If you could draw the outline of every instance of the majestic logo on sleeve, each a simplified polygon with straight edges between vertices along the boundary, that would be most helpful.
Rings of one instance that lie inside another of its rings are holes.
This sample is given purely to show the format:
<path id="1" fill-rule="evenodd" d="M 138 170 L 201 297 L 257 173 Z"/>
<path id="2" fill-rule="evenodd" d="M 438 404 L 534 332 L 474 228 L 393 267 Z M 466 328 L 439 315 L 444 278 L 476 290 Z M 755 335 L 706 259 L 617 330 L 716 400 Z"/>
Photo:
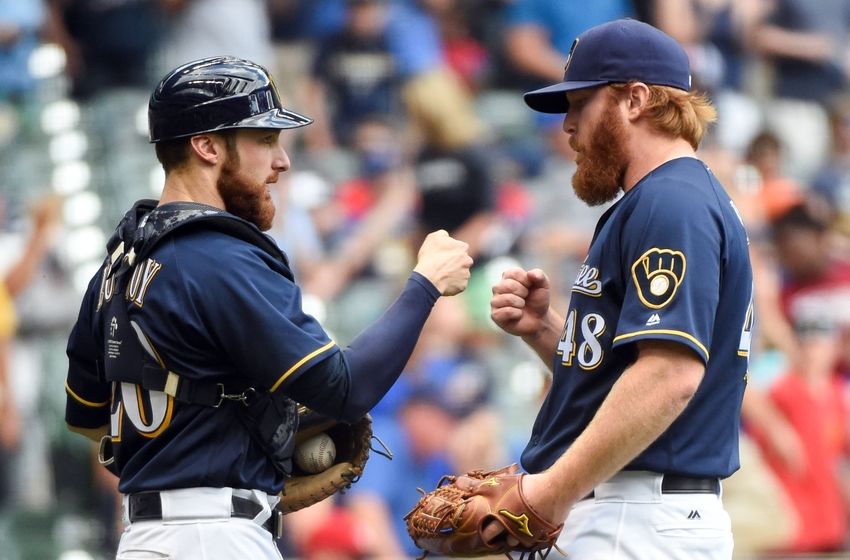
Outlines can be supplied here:
<path id="1" fill-rule="evenodd" d="M 675 295 L 685 276 L 686 268 L 686 258 L 682 252 L 666 249 L 652 248 L 644 253 L 631 267 L 632 276 L 639 298 L 644 305 L 652 309 L 660 309 L 669 304 Z"/>

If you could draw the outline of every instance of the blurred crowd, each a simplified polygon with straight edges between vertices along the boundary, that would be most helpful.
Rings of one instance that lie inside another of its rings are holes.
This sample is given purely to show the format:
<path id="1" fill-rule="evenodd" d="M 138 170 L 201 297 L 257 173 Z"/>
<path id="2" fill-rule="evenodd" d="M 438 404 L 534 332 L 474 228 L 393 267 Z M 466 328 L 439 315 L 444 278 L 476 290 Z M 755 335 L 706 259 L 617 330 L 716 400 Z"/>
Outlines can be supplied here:
<path id="1" fill-rule="evenodd" d="M 564 302 L 602 208 L 587 208 L 572 193 L 573 154 L 561 129 L 562 117 L 531 113 L 520 93 L 561 79 L 570 44 L 583 29 L 625 15 L 655 24 L 687 47 L 696 88 L 709 94 L 720 116 L 698 153 L 727 187 L 748 228 L 756 287 L 756 309 L 741 449 L 742 469 L 723 486 L 740 558 L 848 551 L 850 504 L 850 0 L 235 0 L 0 0 L 0 559 L 109 558 L 120 530 L 116 484 L 85 441 L 64 431 L 64 345 L 86 282 L 100 264 L 106 239 L 124 210 L 136 199 L 158 197 L 163 177 L 146 137 L 146 102 L 151 89 L 166 71 L 185 61 L 221 53 L 248 58 L 270 68 L 287 106 L 315 118 L 315 124 L 285 136 L 293 167 L 274 188 L 278 212 L 271 234 L 291 257 L 309 309 L 344 344 L 397 294 L 423 235 L 440 228 L 469 243 L 476 263 L 469 289 L 462 297 L 440 300 L 399 383 L 373 412 L 376 433 L 393 454 L 392 462 L 374 453 L 364 476 L 350 491 L 286 518 L 283 557 L 322 560 L 415 557 L 401 518 L 417 500 L 416 487 L 431 488 L 443 474 L 516 463 L 548 382 L 544 366 L 517 339 L 500 334 L 489 320 L 489 288 L 510 263 L 546 269 Z"/>

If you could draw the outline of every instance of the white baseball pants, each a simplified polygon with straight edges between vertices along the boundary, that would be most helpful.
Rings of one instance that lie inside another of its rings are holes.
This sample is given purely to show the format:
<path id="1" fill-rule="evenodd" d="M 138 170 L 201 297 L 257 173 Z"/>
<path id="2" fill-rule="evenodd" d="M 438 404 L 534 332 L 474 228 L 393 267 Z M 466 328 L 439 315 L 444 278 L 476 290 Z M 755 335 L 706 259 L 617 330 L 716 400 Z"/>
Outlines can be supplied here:
<path id="1" fill-rule="evenodd" d="M 557 544 L 573 560 L 731 560 L 733 543 L 730 519 L 722 504 L 722 496 L 701 493 L 671 494 L 661 492 L 662 475 L 643 471 L 622 471 L 595 489 L 593 498 L 580 501 L 572 508 Z"/>
<path id="2" fill-rule="evenodd" d="M 232 560 L 240 559 L 283 560 L 269 531 L 261 526 L 271 515 L 271 510 L 276 503 L 277 497 L 271 498 L 261 491 L 234 490 L 230 488 L 192 488 L 161 492 L 162 500 L 162 520 L 147 520 L 130 523 L 128 515 L 128 498 L 124 497 L 124 531 L 120 540 L 116 560 Z M 241 497 L 250 498 L 264 507 L 255 519 L 231 517 L 231 496 L 237 492 Z"/>

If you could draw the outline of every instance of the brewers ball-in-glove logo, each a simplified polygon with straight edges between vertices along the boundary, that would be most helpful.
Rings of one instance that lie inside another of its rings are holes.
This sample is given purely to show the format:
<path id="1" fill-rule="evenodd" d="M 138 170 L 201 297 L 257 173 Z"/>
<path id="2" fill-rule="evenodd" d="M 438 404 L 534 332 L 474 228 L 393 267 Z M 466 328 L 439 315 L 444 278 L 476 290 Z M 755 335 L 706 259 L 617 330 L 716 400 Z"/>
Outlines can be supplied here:
<path id="1" fill-rule="evenodd" d="M 652 248 L 644 253 L 632 266 L 632 276 L 641 302 L 646 306 L 653 309 L 659 309 L 670 303 L 684 278 L 686 270 L 686 258 L 682 252 L 669 249 Z"/>

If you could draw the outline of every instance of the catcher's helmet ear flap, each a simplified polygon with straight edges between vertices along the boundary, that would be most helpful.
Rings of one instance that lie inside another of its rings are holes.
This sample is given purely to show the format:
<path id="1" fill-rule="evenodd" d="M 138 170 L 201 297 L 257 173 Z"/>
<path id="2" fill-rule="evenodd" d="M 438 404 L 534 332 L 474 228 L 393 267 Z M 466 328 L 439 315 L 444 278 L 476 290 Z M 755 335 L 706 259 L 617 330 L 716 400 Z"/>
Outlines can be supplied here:
<path id="1" fill-rule="evenodd" d="M 288 110 L 282 106 L 274 82 L 265 68 L 250 61 L 233 57 L 211 57 L 190 62 L 173 70 L 161 80 L 150 97 L 148 112 L 149 128 L 149 141 L 153 143 L 220 130 L 238 128 L 260 128 L 285 129 L 301 127 L 311 123 L 312 119 Z"/>

